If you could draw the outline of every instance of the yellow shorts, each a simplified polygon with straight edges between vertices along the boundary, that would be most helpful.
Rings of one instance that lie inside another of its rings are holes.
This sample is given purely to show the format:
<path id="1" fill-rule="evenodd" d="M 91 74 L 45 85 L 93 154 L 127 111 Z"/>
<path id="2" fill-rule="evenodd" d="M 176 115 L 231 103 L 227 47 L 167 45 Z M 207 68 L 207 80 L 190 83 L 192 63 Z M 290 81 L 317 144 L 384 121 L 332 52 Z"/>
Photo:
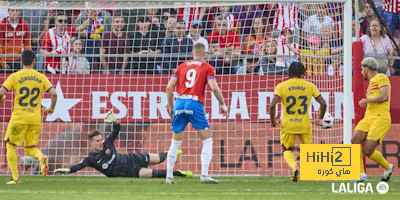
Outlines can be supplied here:
<path id="1" fill-rule="evenodd" d="M 391 119 L 385 118 L 365 118 L 360 121 L 359 122 L 355 128 L 355 130 L 359 130 L 367 133 L 367 140 L 377 141 L 380 143 L 389 130 L 391 125 Z"/>
<path id="2" fill-rule="evenodd" d="M 296 139 L 298 136 L 302 144 L 311 144 L 312 140 L 312 133 L 311 129 L 310 131 L 306 133 L 298 134 L 287 133 L 281 130 L 280 137 L 281 144 L 286 148 L 288 149 L 289 148 L 294 147 L 296 140 Z"/>
<path id="3" fill-rule="evenodd" d="M 41 132 L 41 124 L 20 124 L 14 123 L 10 121 L 8 125 L 6 134 L 4 140 L 5 141 L 9 141 L 14 144 L 18 146 L 21 146 L 24 141 L 24 146 L 27 147 L 32 146 L 36 146 L 38 142 Z"/>

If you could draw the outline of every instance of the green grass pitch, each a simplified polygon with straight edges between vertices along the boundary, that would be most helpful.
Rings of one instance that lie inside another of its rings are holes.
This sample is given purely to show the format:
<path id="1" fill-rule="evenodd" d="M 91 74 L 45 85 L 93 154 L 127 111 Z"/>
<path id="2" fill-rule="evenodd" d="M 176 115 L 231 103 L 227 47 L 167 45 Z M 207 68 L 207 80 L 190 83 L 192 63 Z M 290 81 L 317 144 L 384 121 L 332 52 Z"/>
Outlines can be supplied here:
<path id="1" fill-rule="evenodd" d="M 45 178 L 38 176 L 21 176 L 22 184 L 18 185 L 8 185 L 4 184 L 11 178 L 8 176 L 0 176 L 0 199 L 9 200 L 22 200 L 26 199 L 33 200 L 44 200 L 49 199 L 60 200 L 64 199 L 69 200 L 80 199 L 78 200 L 125 199 L 161 199 L 166 200 L 171 199 L 175 200 L 180 199 L 225 199 L 232 200 L 243 199 L 247 200 L 266 199 L 320 199 L 324 200 L 333 199 L 349 200 L 352 199 L 360 199 L 364 200 L 371 199 L 400 199 L 400 177 L 393 177 L 389 183 L 390 189 L 388 193 L 383 195 L 376 192 L 376 185 L 379 179 L 378 177 L 370 177 L 370 181 L 374 190 L 374 194 L 338 194 L 332 193 L 332 181 L 317 182 L 315 181 L 301 181 L 297 183 L 290 182 L 290 177 L 270 177 L 266 176 L 260 177 L 214 177 L 221 182 L 215 185 L 205 184 L 200 184 L 199 177 L 187 178 L 175 178 L 177 184 L 169 185 L 164 183 L 165 179 L 109 178 L 104 177 L 62 176 L 49 176 Z M 335 181 L 336 187 L 343 182 L 339 181 Z"/>

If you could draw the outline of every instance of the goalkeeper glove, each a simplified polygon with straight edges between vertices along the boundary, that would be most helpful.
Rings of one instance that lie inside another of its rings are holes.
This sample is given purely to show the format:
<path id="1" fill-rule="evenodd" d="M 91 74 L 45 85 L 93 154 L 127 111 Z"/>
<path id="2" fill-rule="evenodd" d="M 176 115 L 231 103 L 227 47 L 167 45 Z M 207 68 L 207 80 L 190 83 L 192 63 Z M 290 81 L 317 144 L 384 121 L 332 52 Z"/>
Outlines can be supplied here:
<path id="1" fill-rule="evenodd" d="M 70 173 L 70 169 L 68 168 L 58 168 L 60 169 L 56 169 L 55 168 L 54 173 L 62 173 L 60 174 Z"/>
<path id="2" fill-rule="evenodd" d="M 105 114 L 105 123 L 112 123 L 116 122 L 116 118 L 113 112 L 113 110 L 111 110 Z"/>

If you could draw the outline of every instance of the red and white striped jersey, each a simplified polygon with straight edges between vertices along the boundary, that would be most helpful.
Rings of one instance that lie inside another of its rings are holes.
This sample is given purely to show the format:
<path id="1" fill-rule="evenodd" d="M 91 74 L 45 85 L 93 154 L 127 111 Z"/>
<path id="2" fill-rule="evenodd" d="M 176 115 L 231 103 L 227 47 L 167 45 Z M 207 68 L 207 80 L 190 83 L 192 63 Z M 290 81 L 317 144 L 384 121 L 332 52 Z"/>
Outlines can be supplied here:
<path id="1" fill-rule="evenodd" d="M 75 29 L 77 27 L 66 27 L 64 32 L 63 35 L 59 35 L 56 31 L 56 27 L 55 27 L 48 30 L 43 38 L 41 46 L 41 48 L 46 50 L 49 52 L 55 50 L 60 54 L 69 54 L 70 52 L 71 45 L 71 41 L 74 36 L 76 36 Z M 45 57 L 45 66 L 53 68 L 55 71 L 59 71 L 61 67 L 61 58 L 59 57 Z"/>
<path id="2" fill-rule="evenodd" d="M 296 54 L 291 51 L 284 43 L 283 40 L 287 40 L 284 38 L 285 37 L 281 35 L 277 40 L 277 54 L 278 56 L 276 60 L 276 66 L 280 66 L 282 67 L 287 66 L 288 68 L 292 62 L 299 61 L 297 57 L 295 57 Z M 294 42 L 289 45 L 291 46 L 295 49 L 299 49 L 299 44 Z M 286 57 L 278 57 L 280 56 L 288 56 Z"/>
<path id="3" fill-rule="evenodd" d="M 395 13 L 400 13 L 400 0 L 383 0 L 383 10 L 388 12 Z"/>
<path id="4" fill-rule="evenodd" d="M 273 27 L 275 28 L 273 29 L 281 30 L 285 28 L 289 28 L 291 30 L 296 30 L 299 28 L 298 19 L 298 4 L 296 3 L 278 3 L 277 8 L 275 14 L 274 23 Z"/>
<path id="5" fill-rule="evenodd" d="M 189 2 L 185 2 L 185 7 L 183 8 L 179 8 L 178 10 L 177 19 L 181 19 L 181 20 L 185 21 L 186 26 L 186 30 L 188 30 L 190 26 L 190 23 L 194 20 L 202 20 L 198 17 L 200 16 L 201 7 L 199 7 L 199 2 L 194 3 L 196 4 L 192 4 Z"/>

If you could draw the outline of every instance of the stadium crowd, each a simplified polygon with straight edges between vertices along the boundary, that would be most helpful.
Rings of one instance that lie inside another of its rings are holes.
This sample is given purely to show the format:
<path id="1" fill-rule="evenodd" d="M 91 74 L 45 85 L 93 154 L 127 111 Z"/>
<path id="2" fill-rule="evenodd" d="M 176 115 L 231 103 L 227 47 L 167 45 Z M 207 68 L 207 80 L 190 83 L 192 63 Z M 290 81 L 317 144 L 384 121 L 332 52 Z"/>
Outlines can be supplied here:
<path id="1" fill-rule="evenodd" d="M 217 74 L 252 74 L 256 75 L 287 74 L 288 66 L 294 61 L 302 60 L 309 75 L 324 76 L 341 76 L 343 72 L 341 53 L 343 41 L 343 3 L 304 4 L 288 3 L 230 6 L 202 7 L 200 3 L 190 2 L 176 4 L 174 8 L 158 8 L 115 10 L 59 10 L 57 1 L 32 1 L 32 7 L 45 7 L 51 9 L 0 9 L 0 55 L 0 71 L 10 73 L 21 69 L 21 51 L 30 49 L 45 56 L 38 56 L 37 70 L 45 73 L 80 74 L 170 74 L 179 64 L 192 57 L 192 48 L 195 43 L 204 43 L 208 55 L 207 60 L 215 69 Z M 359 12 L 360 19 L 353 18 L 353 41 L 356 40 L 355 24 L 360 23 L 360 39 L 364 44 L 364 56 L 397 56 L 392 43 L 369 3 L 359 0 L 360 6 L 358 11 L 353 10 L 353 14 Z M 374 0 L 377 11 L 387 23 L 397 43 L 400 43 L 400 8 L 393 8 L 392 3 L 397 4 L 400 0 Z M 400 75 L 400 60 L 380 58 L 378 71 L 390 75 Z M 322 57 L 332 54 L 340 54 L 331 58 Z"/>

